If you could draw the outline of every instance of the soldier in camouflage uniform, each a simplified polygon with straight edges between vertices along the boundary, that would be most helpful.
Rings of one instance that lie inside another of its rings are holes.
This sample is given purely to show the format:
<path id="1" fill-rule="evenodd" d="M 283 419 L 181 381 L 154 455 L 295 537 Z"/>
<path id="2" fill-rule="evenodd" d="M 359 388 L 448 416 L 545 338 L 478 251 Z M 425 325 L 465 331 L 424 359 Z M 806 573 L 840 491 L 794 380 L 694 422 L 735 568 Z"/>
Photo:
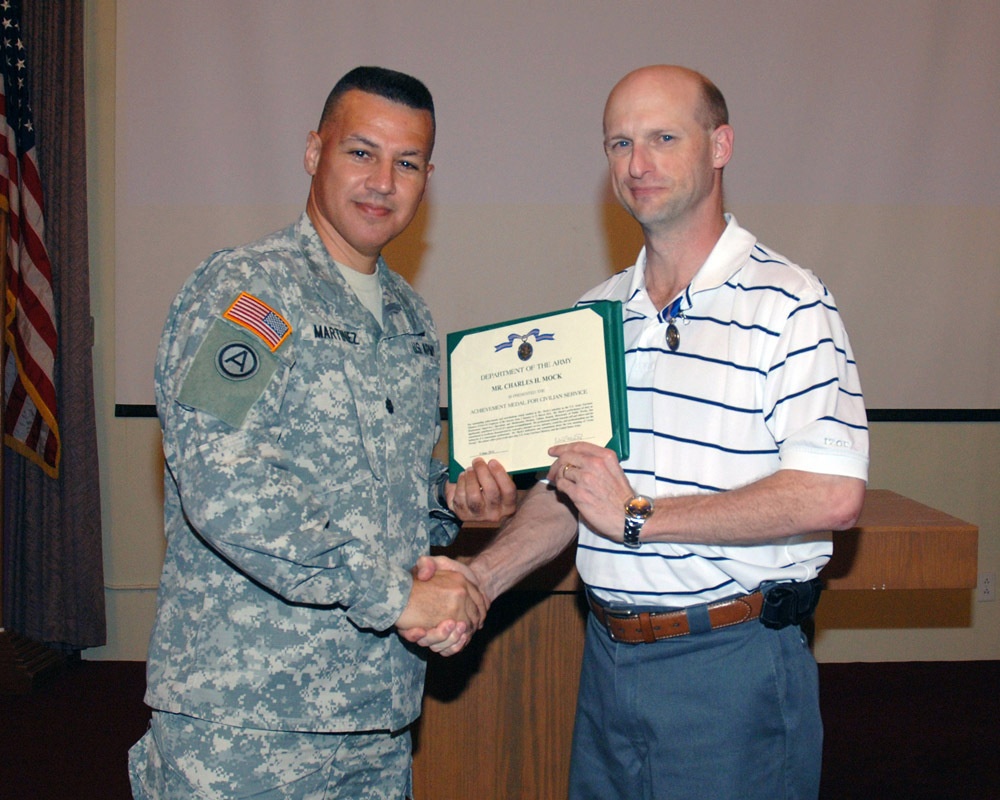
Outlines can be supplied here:
<path id="1" fill-rule="evenodd" d="M 129 753 L 133 792 L 142 798 L 403 798 L 410 790 L 409 726 L 419 714 L 425 661 L 395 630 L 455 619 L 472 634 L 487 608 L 477 588 L 459 571 L 447 569 L 415 582 L 410 570 L 431 545 L 449 543 L 459 527 L 454 509 L 465 518 L 496 518 L 498 505 L 512 506 L 512 497 L 467 503 L 462 478 L 457 491 L 430 453 L 438 437 L 439 343 L 429 312 L 420 297 L 381 260 L 380 249 L 412 221 L 426 185 L 434 132 L 433 105 L 424 85 L 407 76 L 378 68 L 358 68 L 344 77 L 330 95 L 318 131 L 310 133 L 304 162 L 312 180 L 306 212 L 290 227 L 246 246 L 214 254 L 189 279 L 171 306 L 157 357 L 156 398 L 164 441 L 166 555 L 148 661 L 147 703 L 154 709 L 152 728 Z"/>

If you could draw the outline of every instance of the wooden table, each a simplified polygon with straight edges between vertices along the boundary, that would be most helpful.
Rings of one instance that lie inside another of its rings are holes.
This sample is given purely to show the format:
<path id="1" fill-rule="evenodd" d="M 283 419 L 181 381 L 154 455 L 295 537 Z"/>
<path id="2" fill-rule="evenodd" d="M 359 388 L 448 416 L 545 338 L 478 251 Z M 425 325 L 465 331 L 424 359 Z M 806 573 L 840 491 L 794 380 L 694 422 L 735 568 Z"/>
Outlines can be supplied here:
<path id="1" fill-rule="evenodd" d="M 449 659 L 430 658 L 423 716 L 415 733 L 414 786 L 416 798 L 459 800 L 560 800 L 566 797 L 570 745 L 585 619 L 572 547 L 556 560 L 528 577 L 493 605 L 487 624 L 465 652 Z M 834 534 L 834 555 L 822 574 L 828 590 L 963 589 L 976 587 L 978 527 L 890 491 L 870 489 L 857 527 Z M 464 530 L 454 546 L 439 551 L 452 556 L 473 555 L 494 536 L 490 529 Z"/>

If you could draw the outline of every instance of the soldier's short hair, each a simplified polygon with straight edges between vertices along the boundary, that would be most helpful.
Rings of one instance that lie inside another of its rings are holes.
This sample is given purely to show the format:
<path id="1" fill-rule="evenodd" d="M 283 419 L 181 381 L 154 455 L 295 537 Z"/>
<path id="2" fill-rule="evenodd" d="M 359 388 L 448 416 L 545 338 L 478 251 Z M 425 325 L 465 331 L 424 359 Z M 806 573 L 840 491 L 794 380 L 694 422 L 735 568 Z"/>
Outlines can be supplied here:
<path id="1" fill-rule="evenodd" d="M 429 111 L 433 125 L 435 121 L 434 104 L 431 94 L 425 85 L 416 78 L 404 73 L 378 66 L 359 66 L 346 73 L 335 85 L 326 99 L 320 121 L 320 128 L 327 121 L 334 111 L 339 100 L 348 91 L 357 90 L 376 95 L 414 109 Z"/>

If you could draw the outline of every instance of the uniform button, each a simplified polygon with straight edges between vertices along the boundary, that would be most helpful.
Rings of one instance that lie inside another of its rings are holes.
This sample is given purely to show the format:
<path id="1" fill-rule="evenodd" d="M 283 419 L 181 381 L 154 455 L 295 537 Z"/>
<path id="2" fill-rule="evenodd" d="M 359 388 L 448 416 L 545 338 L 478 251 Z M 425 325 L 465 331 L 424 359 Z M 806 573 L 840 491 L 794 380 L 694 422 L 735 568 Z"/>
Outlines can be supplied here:
<path id="1" fill-rule="evenodd" d="M 394 406 L 390 398 L 386 398 L 385 405 L 387 410 L 390 414 L 394 413 Z"/>

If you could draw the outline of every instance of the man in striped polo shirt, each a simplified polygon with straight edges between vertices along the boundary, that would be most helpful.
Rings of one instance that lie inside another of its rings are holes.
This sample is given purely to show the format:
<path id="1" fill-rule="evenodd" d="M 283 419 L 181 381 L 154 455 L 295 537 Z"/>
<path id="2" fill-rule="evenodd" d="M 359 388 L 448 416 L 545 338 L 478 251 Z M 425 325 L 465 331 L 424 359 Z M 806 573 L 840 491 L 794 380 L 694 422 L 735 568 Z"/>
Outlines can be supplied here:
<path id="1" fill-rule="evenodd" d="M 811 615 L 818 597 L 818 574 L 832 553 L 828 531 L 850 528 L 861 510 L 867 477 L 868 431 L 856 364 L 833 298 L 816 276 L 762 245 L 723 210 L 723 170 L 733 153 L 734 134 L 721 92 L 702 75 L 678 66 L 654 66 L 633 71 L 614 86 L 604 112 L 604 144 L 616 196 L 642 227 L 645 245 L 635 264 L 585 295 L 581 303 L 610 298 L 623 303 L 631 456 L 620 464 L 611 451 L 581 442 L 553 447 L 554 464 L 491 547 L 469 566 L 490 600 L 579 536 L 577 562 L 591 605 L 574 735 L 571 798 L 803 798 L 818 794 L 822 738 L 816 665 L 799 625 Z M 464 642 L 431 632 L 421 641 L 448 655 Z"/>

